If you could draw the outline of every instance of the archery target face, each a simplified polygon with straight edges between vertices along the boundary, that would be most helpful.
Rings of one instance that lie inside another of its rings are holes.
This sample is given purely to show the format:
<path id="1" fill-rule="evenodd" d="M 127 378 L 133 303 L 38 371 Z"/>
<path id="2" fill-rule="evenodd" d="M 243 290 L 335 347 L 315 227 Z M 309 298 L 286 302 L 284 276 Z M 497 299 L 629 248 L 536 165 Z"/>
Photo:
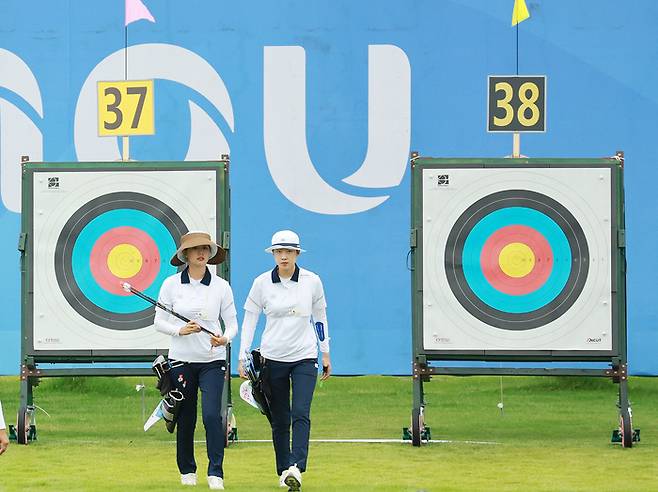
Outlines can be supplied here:
<path id="1" fill-rule="evenodd" d="M 611 275 L 611 176 L 608 168 L 508 168 L 462 169 L 423 169 L 423 343 L 426 350 L 502 350 L 519 351 L 562 350 L 610 351 L 612 347 Z"/>
<path id="2" fill-rule="evenodd" d="M 132 350 L 168 348 L 169 338 L 153 329 L 154 308 L 151 304 L 123 290 L 121 284 L 127 282 L 150 297 L 157 299 L 162 281 L 178 270 L 169 264 L 181 235 L 191 230 L 216 231 L 216 176 L 213 170 L 191 170 L 187 171 L 113 171 L 103 172 L 75 171 L 35 172 L 33 179 L 34 199 L 33 216 L 34 242 L 33 274 L 34 290 L 33 336 L 35 350 L 54 350 L 121 349 Z"/>

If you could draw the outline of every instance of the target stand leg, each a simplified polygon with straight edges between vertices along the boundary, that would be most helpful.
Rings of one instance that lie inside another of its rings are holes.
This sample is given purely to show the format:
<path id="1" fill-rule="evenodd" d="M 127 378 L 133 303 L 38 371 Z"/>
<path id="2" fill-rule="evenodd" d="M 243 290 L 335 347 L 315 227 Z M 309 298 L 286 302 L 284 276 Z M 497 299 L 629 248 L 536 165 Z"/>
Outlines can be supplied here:
<path id="1" fill-rule="evenodd" d="M 431 438 L 429 432 L 429 427 L 425 427 L 424 416 L 425 402 L 424 398 L 423 381 L 429 381 L 429 376 L 425 374 L 427 369 L 426 361 L 421 361 L 413 363 L 413 406 L 411 416 L 411 427 L 403 429 L 403 439 L 411 439 L 413 447 L 420 447 L 423 441 L 427 441 Z"/>
<path id="2" fill-rule="evenodd" d="M 613 382 L 619 383 L 619 396 L 617 405 L 619 413 L 619 426 L 618 430 L 613 431 L 612 438 L 612 442 L 621 444 L 623 448 L 631 448 L 634 442 L 640 441 L 640 434 L 639 429 L 634 429 L 632 422 L 632 412 L 628 397 L 627 365 L 623 363 L 613 365 Z"/>
<path id="3" fill-rule="evenodd" d="M 221 412 L 224 429 L 225 443 L 225 447 L 229 447 L 233 443 L 237 441 L 238 437 L 235 415 L 234 416 L 232 403 L 231 390 L 230 363 L 230 355 L 228 355 L 227 359 L 224 385 L 221 400 Z M 227 349 L 227 353 L 230 353 L 230 344 Z"/>
<path id="4" fill-rule="evenodd" d="M 426 436 L 426 429 L 424 425 L 424 408 L 422 405 L 421 407 L 412 409 L 412 422 L 411 431 L 412 445 L 416 447 L 420 447 L 423 441 L 423 440 L 427 440 Z"/>
<path id="5" fill-rule="evenodd" d="M 28 367 L 24 364 L 21 368 L 20 402 L 17 417 L 17 424 L 14 433 L 18 444 L 26 445 L 37 438 L 36 427 L 34 423 L 34 414 L 35 408 L 33 402 L 33 386 L 38 386 L 38 378 L 28 375 Z"/>
<path id="6" fill-rule="evenodd" d="M 631 448 L 633 444 L 633 439 L 632 416 L 631 409 L 628 401 L 627 386 L 626 379 L 622 379 L 619 384 L 619 420 L 620 424 L 619 429 L 620 437 L 620 441 L 623 448 Z"/>
<path id="7" fill-rule="evenodd" d="M 225 445 L 227 448 L 231 444 L 237 441 L 238 437 L 238 430 L 236 425 L 236 421 L 232 406 L 233 405 L 229 404 L 224 418 Z"/>

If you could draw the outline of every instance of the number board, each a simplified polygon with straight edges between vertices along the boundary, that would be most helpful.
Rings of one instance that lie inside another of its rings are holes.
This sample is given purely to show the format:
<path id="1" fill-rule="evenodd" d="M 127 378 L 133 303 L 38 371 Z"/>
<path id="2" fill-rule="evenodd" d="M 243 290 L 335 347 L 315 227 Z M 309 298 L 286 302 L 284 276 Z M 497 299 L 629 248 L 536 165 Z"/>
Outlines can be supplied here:
<path id="1" fill-rule="evenodd" d="M 546 92 L 546 76 L 488 76 L 488 119 L 487 128 L 489 132 L 545 132 Z"/>
<path id="2" fill-rule="evenodd" d="M 154 111 L 153 80 L 134 80 L 130 81 L 106 81 L 98 82 L 97 88 L 98 94 L 98 136 L 154 135 L 155 131 L 154 120 Z"/>

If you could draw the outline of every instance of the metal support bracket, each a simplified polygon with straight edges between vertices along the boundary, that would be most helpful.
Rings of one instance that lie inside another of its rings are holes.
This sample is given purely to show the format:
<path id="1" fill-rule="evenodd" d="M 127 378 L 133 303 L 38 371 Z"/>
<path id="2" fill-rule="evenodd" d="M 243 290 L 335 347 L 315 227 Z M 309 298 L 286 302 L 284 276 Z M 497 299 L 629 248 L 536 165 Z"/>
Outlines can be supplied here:
<path id="1" fill-rule="evenodd" d="M 19 239 L 17 249 L 22 253 L 24 253 L 26 249 L 27 239 L 27 233 L 20 233 L 19 235 Z"/>
<path id="2" fill-rule="evenodd" d="M 29 366 L 25 364 L 21 364 L 20 380 L 25 380 L 29 377 L 40 377 L 41 375 L 41 371 L 34 366 Z"/>
<path id="3" fill-rule="evenodd" d="M 431 368 L 428 367 L 426 361 L 415 361 L 412 366 L 413 378 L 415 380 L 419 380 L 423 382 L 427 382 L 430 381 L 430 376 L 433 372 Z"/>
<path id="4" fill-rule="evenodd" d="M 605 371 L 606 376 L 611 377 L 614 383 L 620 383 L 620 381 L 626 381 L 628 378 L 628 372 L 627 364 L 615 364 L 609 369 Z"/>

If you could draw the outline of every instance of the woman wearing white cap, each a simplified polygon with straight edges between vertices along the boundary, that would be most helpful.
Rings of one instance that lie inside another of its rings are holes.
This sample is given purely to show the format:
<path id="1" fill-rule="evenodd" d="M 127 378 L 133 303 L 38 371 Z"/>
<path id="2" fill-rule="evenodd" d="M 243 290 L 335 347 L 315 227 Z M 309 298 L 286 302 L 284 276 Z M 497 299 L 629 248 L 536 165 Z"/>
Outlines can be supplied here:
<path id="1" fill-rule="evenodd" d="M 182 271 L 165 279 L 160 289 L 159 302 L 192 321 L 186 323 L 161 310 L 156 310 L 155 329 L 172 337 L 168 356 L 171 363 L 169 373 L 172 384 L 185 395 L 177 417 L 177 462 L 183 485 L 197 485 L 196 464 L 194 456 L 194 433 L 196 425 L 198 388 L 202 395 L 202 416 L 205 429 L 208 460 L 208 484 L 211 489 L 223 490 L 223 463 L 225 439 L 221 414 L 221 399 L 226 369 L 226 346 L 237 333 L 237 319 L 232 290 L 227 281 L 210 273 L 207 264 L 216 265 L 224 261 L 227 252 L 213 242 L 209 234 L 202 232 L 189 232 L 181 237 L 181 245 L 169 262 L 174 266 L 186 266 Z M 217 335 L 213 336 L 201 331 L 201 326 Z M 220 317 L 224 321 L 225 333 L 221 333 Z"/>
<path id="2" fill-rule="evenodd" d="M 310 409 L 317 376 L 318 340 L 322 354 L 323 374 L 321 379 L 327 379 L 331 373 L 326 306 L 322 282 L 317 274 L 299 267 L 296 263 L 298 256 L 302 251 L 298 235 L 288 229 L 273 234 L 271 245 L 265 251 L 273 254 L 276 265 L 274 269 L 261 274 L 254 281 L 245 304 L 245 315 L 242 326 L 239 372 L 245 378 L 242 362 L 249 352 L 260 313 L 265 312 L 266 324 L 261 340 L 260 351 L 264 360 L 262 372 L 263 383 L 271 414 L 272 435 L 280 484 L 294 491 L 301 489 L 302 475 L 306 468 L 310 430 Z M 291 422 L 292 426 L 292 449 L 290 445 Z M 292 403 L 289 397 L 292 383 Z"/>

